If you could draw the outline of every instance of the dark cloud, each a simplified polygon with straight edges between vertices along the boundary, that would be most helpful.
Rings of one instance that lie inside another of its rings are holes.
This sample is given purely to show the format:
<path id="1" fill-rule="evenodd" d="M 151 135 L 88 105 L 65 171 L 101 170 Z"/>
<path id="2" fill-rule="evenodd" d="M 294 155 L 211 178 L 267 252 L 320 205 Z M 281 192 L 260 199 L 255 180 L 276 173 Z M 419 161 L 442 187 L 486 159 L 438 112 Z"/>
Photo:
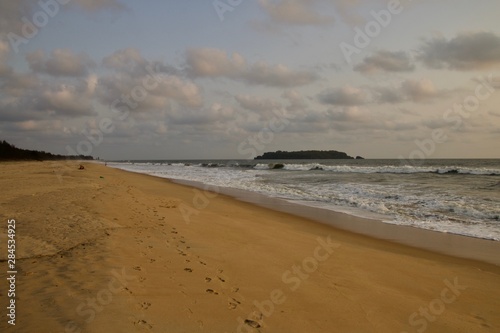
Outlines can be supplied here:
<path id="1" fill-rule="evenodd" d="M 134 48 L 128 48 L 115 51 L 110 55 L 105 57 L 102 62 L 105 67 L 118 71 L 133 71 L 137 67 L 144 68 L 149 65 L 148 61 L 143 57 L 138 49 Z"/>
<path id="2" fill-rule="evenodd" d="M 391 87 L 382 87 L 378 86 L 371 89 L 374 102 L 381 104 L 387 103 L 394 104 L 400 103 L 408 101 L 419 103 L 426 103 L 448 95 L 449 91 L 436 88 L 433 82 L 428 79 L 415 80 L 411 79 L 407 79 L 397 86 Z"/>
<path id="3" fill-rule="evenodd" d="M 444 38 L 435 38 L 425 41 L 424 45 L 420 48 L 420 54 L 418 58 L 429 68 L 438 69 L 465 70 L 482 69 L 500 65 L 500 36 L 490 32 L 478 32 L 474 33 L 462 34 L 449 40 Z"/>
<path id="4" fill-rule="evenodd" d="M 5 41 L 0 40 L 0 78 L 9 76 L 12 72 L 11 68 L 7 63 L 10 50 L 9 44 Z"/>
<path id="5" fill-rule="evenodd" d="M 220 123 L 234 118 L 234 109 L 228 106 L 222 105 L 218 103 L 213 103 L 210 107 L 194 109 L 188 108 L 177 108 L 169 112 L 167 116 L 169 123 L 180 125 L 196 125 L 206 127 L 218 127 Z"/>
<path id="6" fill-rule="evenodd" d="M 423 102 L 428 101 L 442 96 L 446 93 L 444 91 L 440 91 L 436 88 L 431 80 L 425 79 L 420 80 L 407 80 L 402 83 L 400 92 L 407 98 L 412 101 L 417 102 Z"/>
<path id="7" fill-rule="evenodd" d="M 391 72 L 407 72 L 412 71 L 416 68 L 412 63 L 409 55 L 405 52 L 378 51 L 374 54 L 363 59 L 362 63 L 359 64 L 354 67 L 354 70 L 357 71 L 368 74 L 380 71 Z"/>
<path id="8" fill-rule="evenodd" d="M 373 89 L 374 99 L 379 103 L 391 103 L 389 104 L 400 103 L 404 101 L 405 101 L 405 95 L 403 94 L 397 89 L 386 87 L 374 87 Z"/>
<path id="9" fill-rule="evenodd" d="M 244 95 L 238 95 L 234 97 L 239 104 L 239 105 L 244 108 L 251 111 L 262 112 L 267 112 L 271 111 L 275 109 L 281 109 L 281 104 L 273 100 L 256 96 Z"/>
<path id="10" fill-rule="evenodd" d="M 19 74 L 14 72 L 5 80 L 0 81 L 0 85 L 4 100 L 10 97 L 19 97 L 35 89 L 41 85 L 40 81 L 37 75 L 30 73 L 23 73 Z"/>
<path id="11" fill-rule="evenodd" d="M 45 55 L 41 50 L 26 54 L 26 59 L 31 69 L 35 72 L 47 74 L 52 76 L 75 77 L 82 77 L 88 74 L 90 67 L 93 67 L 93 62 L 88 55 L 83 53 L 75 54 L 70 50 L 64 49 L 54 49 L 48 58 Z"/>
<path id="12" fill-rule="evenodd" d="M 0 35 L 4 34 L 13 33 L 22 36 L 21 30 L 23 23 L 22 18 L 24 17 L 31 21 L 33 14 L 40 11 L 44 12 L 44 9 L 40 5 L 40 3 L 46 3 L 46 1 L 23 0 L 17 0 L 13 1 L 0 1 Z M 56 14 L 69 6 L 82 9 L 89 12 L 97 12 L 103 10 L 117 10 L 121 11 L 127 8 L 121 1 L 115 0 L 72 0 L 66 5 L 61 5 L 57 1 L 58 7 L 51 6 L 51 10 L 55 10 Z"/>
<path id="13" fill-rule="evenodd" d="M 451 91 L 438 89 L 431 80 L 427 79 L 416 80 L 408 79 L 393 87 L 381 86 L 367 87 L 363 88 L 348 86 L 326 90 L 322 92 L 317 96 L 319 101 L 323 104 L 338 106 L 359 106 L 367 104 L 396 104 L 405 102 L 426 103 L 448 95 Z"/>
<path id="14" fill-rule="evenodd" d="M 3 34 L 7 34 L 10 32 L 19 33 L 20 30 L 23 23 L 20 19 L 24 16 L 29 16 L 33 11 L 36 7 L 36 2 L 31 0 L 20 0 L 16 1 L 0 1 L 0 36 Z"/>
<path id="15" fill-rule="evenodd" d="M 35 74 L 14 74 L 9 81 L 2 86 L 2 97 L 0 105 L 1 114 L 0 119 L 10 122 L 27 121 L 34 121 L 77 118 L 95 115 L 95 111 L 92 103 L 93 99 L 92 79 L 76 81 L 74 84 L 64 84 L 52 83 L 48 81 L 41 81 Z"/>
<path id="16" fill-rule="evenodd" d="M 361 89 L 350 86 L 344 86 L 344 87 L 326 90 L 319 94 L 318 97 L 319 101 L 324 104 L 346 106 L 353 106 L 366 104 L 369 100 L 368 101 L 369 96 L 367 92 Z"/>
<path id="17" fill-rule="evenodd" d="M 127 8 L 121 1 L 117 0 L 73 0 L 76 5 L 85 10 L 91 12 L 96 12 L 102 10 L 123 10 Z"/>

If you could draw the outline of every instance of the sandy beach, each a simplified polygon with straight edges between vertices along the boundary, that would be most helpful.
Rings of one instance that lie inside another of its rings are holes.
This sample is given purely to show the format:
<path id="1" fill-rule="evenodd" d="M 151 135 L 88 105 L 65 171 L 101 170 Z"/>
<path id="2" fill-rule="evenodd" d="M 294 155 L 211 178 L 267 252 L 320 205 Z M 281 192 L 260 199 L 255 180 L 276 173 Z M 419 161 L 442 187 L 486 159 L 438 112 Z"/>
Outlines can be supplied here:
<path id="1" fill-rule="evenodd" d="M 173 183 L 169 180 L 117 170 L 97 163 L 83 163 L 85 170 L 78 170 L 78 164 L 63 162 L 14 162 L 0 164 L 1 204 L 2 227 L 0 231 L 1 286 L 2 332 L 288 332 L 500 332 L 500 267 L 489 263 L 445 255 L 345 231 L 301 217 L 240 201 L 228 196 Z M 7 220 L 16 220 L 16 242 L 15 326 L 8 323 L 7 246 Z"/>

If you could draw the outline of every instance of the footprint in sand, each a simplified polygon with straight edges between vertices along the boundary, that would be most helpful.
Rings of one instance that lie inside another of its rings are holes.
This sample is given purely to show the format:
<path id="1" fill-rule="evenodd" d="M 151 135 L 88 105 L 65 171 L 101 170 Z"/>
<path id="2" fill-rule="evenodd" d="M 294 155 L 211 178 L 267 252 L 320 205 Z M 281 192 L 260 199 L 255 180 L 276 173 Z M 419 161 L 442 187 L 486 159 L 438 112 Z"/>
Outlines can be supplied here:
<path id="1" fill-rule="evenodd" d="M 135 270 L 140 271 L 143 269 L 139 266 L 136 266 L 132 268 Z"/>
<path id="2" fill-rule="evenodd" d="M 222 282 L 225 282 L 225 279 L 224 279 L 219 276 L 218 275 L 218 279 Z"/>
<path id="3" fill-rule="evenodd" d="M 234 298 L 229 298 L 228 305 L 229 309 L 236 309 L 237 306 L 241 304 L 241 302 Z"/>
<path id="4" fill-rule="evenodd" d="M 259 323 L 253 320 L 247 319 L 245 319 L 244 323 L 248 325 L 253 328 L 259 328 L 262 326 Z"/>
<path id="5" fill-rule="evenodd" d="M 212 279 L 210 277 L 206 277 L 205 280 L 208 284 L 209 281 L 210 283 Z"/>
<path id="6" fill-rule="evenodd" d="M 193 270 L 190 268 L 185 268 L 184 271 L 188 272 L 192 272 Z"/>
<path id="7" fill-rule="evenodd" d="M 146 322 L 148 321 L 143 320 L 139 320 L 135 322 L 134 323 L 135 326 L 144 328 L 151 329 L 154 327 L 148 323 Z"/>
<path id="8" fill-rule="evenodd" d="M 217 292 L 212 289 L 206 289 L 206 292 L 210 294 L 218 295 L 218 292 Z"/>
<path id="9" fill-rule="evenodd" d="M 122 288 L 129 293 L 131 295 L 133 295 L 133 292 L 127 287 Z"/>
<path id="10" fill-rule="evenodd" d="M 141 308 L 145 310 L 147 310 L 151 305 L 151 303 L 147 302 L 144 302 L 140 303 Z"/>

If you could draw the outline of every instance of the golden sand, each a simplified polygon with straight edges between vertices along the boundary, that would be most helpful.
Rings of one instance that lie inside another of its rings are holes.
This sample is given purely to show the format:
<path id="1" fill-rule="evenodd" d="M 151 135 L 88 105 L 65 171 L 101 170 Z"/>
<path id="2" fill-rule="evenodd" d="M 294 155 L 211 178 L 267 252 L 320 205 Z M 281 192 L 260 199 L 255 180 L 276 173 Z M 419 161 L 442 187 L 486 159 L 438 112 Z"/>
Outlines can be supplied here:
<path id="1" fill-rule="evenodd" d="M 173 183 L 167 180 L 118 170 L 92 163 L 84 163 L 85 170 L 78 170 L 78 165 L 64 162 L 0 163 L 1 205 L 2 226 L 0 233 L 1 281 L 7 279 L 7 219 L 16 219 L 16 326 L 8 324 L 8 286 L 4 282 L 0 287 L 2 316 L 0 332 L 259 332 L 322 332 L 500 332 L 500 267 L 476 261 L 452 257 L 339 230 L 304 218 L 260 207 L 228 197 Z"/>

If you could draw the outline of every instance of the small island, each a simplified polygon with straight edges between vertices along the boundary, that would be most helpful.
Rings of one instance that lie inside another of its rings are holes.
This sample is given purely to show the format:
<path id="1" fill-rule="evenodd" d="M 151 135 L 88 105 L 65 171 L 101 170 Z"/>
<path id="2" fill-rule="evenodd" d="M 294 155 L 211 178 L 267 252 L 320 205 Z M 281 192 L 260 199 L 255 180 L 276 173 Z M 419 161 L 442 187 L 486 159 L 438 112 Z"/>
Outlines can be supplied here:
<path id="1" fill-rule="evenodd" d="M 277 150 L 279 151 L 273 152 L 267 152 L 260 156 L 255 157 L 254 159 L 257 160 L 286 159 L 354 159 L 354 157 L 348 156 L 345 152 L 341 152 L 333 150 L 325 151 L 312 150 L 302 151 L 294 151 L 290 152 Z M 363 158 L 357 155 L 356 159 L 361 159 Z"/>

